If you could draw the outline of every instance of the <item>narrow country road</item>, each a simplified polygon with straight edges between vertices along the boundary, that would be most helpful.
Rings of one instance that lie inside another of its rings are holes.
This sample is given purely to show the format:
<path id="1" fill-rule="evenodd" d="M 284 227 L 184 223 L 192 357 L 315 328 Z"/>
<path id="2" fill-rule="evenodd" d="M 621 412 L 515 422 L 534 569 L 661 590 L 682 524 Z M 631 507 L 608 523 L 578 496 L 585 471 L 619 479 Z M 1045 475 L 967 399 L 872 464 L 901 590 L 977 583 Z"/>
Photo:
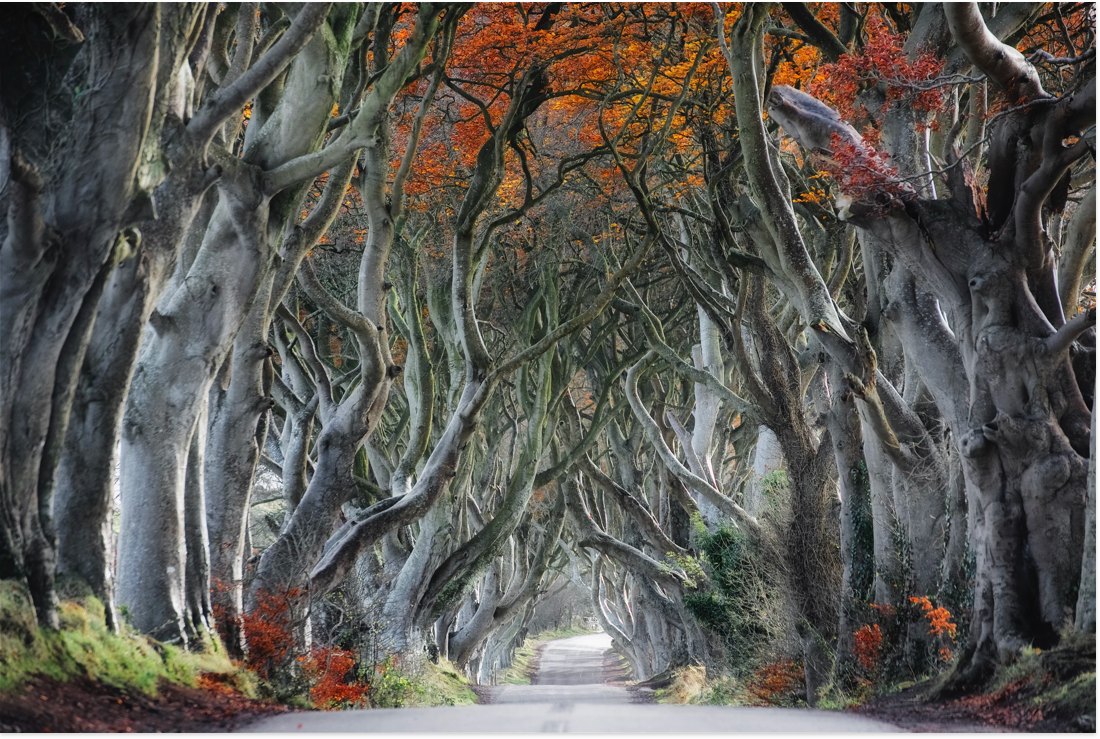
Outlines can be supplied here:
<path id="1" fill-rule="evenodd" d="M 324 712 L 294 712 L 265 718 L 242 729 L 251 732 L 358 732 L 529 733 L 533 732 L 578 733 L 757 733 L 766 732 L 807 733 L 898 732 L 893 725 L 847 714 L 795 709 L 652 705 L 633 703 L 634 695 L 625 687 L 605 684 L 603 653 L 611 646 L 611 639 L 602 633 L 553 641 L 545 645 L 533 685 L 509 685 L 493 688 L 491 705 L 426 708 L 359 710 Z"/>
<path id="2" fill-rule="evenodd" d="M 549 642 L 543 647 L 536 676 L 532 685 L 504 685 L 492 689 L 492 701 L 493 705 L 522 703 L 526 704 L 539 703 L 569 704 L 584 703 L 610 703 L 627 704 L 632 702 L 634 695 L 624 687 L 604 684 L 607 679 L 604 673 L 604 652 L 611 647 L 611 638 L 601 633 L 568 638 Z"/>

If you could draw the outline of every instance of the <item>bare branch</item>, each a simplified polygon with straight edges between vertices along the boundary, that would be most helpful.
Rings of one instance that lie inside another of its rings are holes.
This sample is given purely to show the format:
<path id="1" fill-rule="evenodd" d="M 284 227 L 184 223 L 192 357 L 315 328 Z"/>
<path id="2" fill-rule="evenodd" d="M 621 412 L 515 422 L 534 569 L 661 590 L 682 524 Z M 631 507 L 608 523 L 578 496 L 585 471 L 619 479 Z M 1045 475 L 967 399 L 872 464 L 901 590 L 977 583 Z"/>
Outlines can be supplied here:
<path id="1" fill-rule="evenodd" d="M 300 10 L 291 27 L 267 53 L 231 84 L 209 96 L 187 126 L 190 135 L 205 146 L 211 140 L 222 123 L 246 104 L 250 99 L 279 75 L 292 59 L 309 41 L 324 21 L 331 7 L 332 3 L 313 3 L 306 5 Z"/>
<path id="2" fill-rule="evenodd" d="M 646 437 L 653 446 L 664 464 L 676 477 L 689 487 L 699 492 L 723 512 L 754 535 L 759 534 L 760 524 L 742 508 L 710 484 L 687 469 L 675 456 L 664 441 L 659 427 L 644 407 L 638 394 L 638 376 L 643 368 L 657 358 L 656 352 L 651 351 L 628 371 L 625 392 L 628 403 L 642 427 Z"/>
<path id="3" fill-rule="evenodd" d="M 587 510 L 576 482 L 569 480 L 564 483 L 569 510 L 577 532 L 579 546 L 595 549 L 619 561 L 632 570 L 662 584 L 678 588 L 685 586 L 685 579 L 682 573 L 662 564 L 635 548 L 611 536 L 598 526 Z"/>
<path id="4" fill-rule="evenodd" d="M 1057 332 L 1046 339 L 1047 350 L 1052 354 L 1056 354 L 1066 351 L 1078 336 L 1096 324 L 1096 308 L 1091 308 L 1080 313 L 1060 327 Z"/>
<path id="5" fill-rule="evenodd" d="M 339 212 L 356 165 L 356 158 L 354 154 L 330 172 L 320 198 L 303 222 L 287 228 L 278 254 L 282 260 L 274 277 L 270 300 L 271 305 L 281 302 L 308 252 L 326 232 Z"/>
<path id="6" fill-rule="evenodd" d="M 405 151 L 391 187 L 392 217 L 395 221 L 402 215 L 405 193 L 405 184 L 416 156 L 423 124 L 445 73 L 446 61 L 453 43 L 454 33 L 454 24 L 449 24 L 439 52 L 442 56 L 434 62 L 437 67 L 419 104 L 407 139 Z"/>
<path id="7" fill-rule="evenodd" d="M 634 292 L 637 301 L 632 307 L 637 309 L 642 327 L 651 348 L 655 351 L 678 373 L 710 389 L 734 410 L 740 413 L 752 412 L 753 404 L 735 394 L 710 372 L 698 369 L 693 365 L 680 358 L 678 354 L 662 340 L 659 320 L 645 305 L 641 297 L 628 281 L 627 286 Z"/>
<path id="8" fill-rule="evenodd" d="M 952 36 L 973 63 L 1007 93 L 1010 103 L 1016 104 L 1048 96 L 1043 89 L 1036 71 L 1020 52 L 1013 47 L 1000 41 L 987 27 L 975 2 L 943 3 L 943 8 Z"/>
<path id="9" fill-rule="evenodd" d="M 306 294 L 333 319 L 345 327 L 357 334 L 366 341 L 374 341 L 379 333 L 379 329 L 368 321 L 366 317 L 359 313 L 348 308 L 323 287 L 317 277 L 309 260 L 305 260 L 298 272 L 298 283 Z"/>
<path id="10" fill-rule="evenodd" d="M 73 43 L 79 43 L 84 41 L 84 34 L 69 19 L 61 8 L 59 3 L 53 2 L 38 2 L 33 4 L 35 9 L 46 21 L 57 36 Z"/>
<path id="11" fill-rule="evenodd" d="M 547 334 L 543 339 L 521 351 L 496 367 L 490 377 L 498 379 L 553 347 L 560 339 L 590 324 L 602 311 L 610 301 L 616 289 L 638 268 L 656 240 L 654 236 L 647 236 L 635 253 L 620 270 L 610 277 L 603 289 L 592 302 L 589 307 Z"/>
<path id="12" fill-rule="evenodd" d="M 258 24 L 258 2 L 244 2 L 240 7 L 235 35 L 236 43 L 234 54 L 229 69 L 221 83 L 222 88 L 229 88 L 235 81 L 241 77 L 251 64 L 255 40 L 255 35 Z"/>
<path id="13" fill-rule="evenodd" d="M 599 469 L 586 454 L 579 459 L 579 467 L 600 487 L 613 495 L 619 504 L 637 524 L 652 546 L 658 551 L 664 553 L 672 552 L 683 556 L 688 552 L 671 540 L 664 532 L 648 507 L 630 492 L 623 488 Z"/>
<path id="14" fill-rule="evenodd" d="M 1094 181 L 1085 197 L 1078 205 L 1069 223 L 1058 268 L 1058 288 L 1064 314 L 1070 318 L 1077 313 L 1082 273 L 1089 254 L 1095 246 L 1096 228 L 1096 186 Z"/>
<path id="15" fill-rule="evenodd" d="M 816 331 L 825 327 L 845 339 L 849 340 L 824 282 L 808 253 L 797 224 L 789 193 L 784 191 L 785 174 L 777 173 L 763 121 L 759 75 L 756 69 L 763 26 L 768 17 L 768 7 L 764 5 L 747 6 L 734 27 L 732 48 L 726 44 L 724 28 L 725 15 L 715 2 L 716 32 L 733 77 L 739 136 L 745 156 L 745 165 L 751 190 L 763 216 L 764 223 L 777 249 L 780 266 L 797 291 L 801 301 L 804 322 Z"/>
<path id="16" fill-rule="evenodd" d="M 318 357 L 311 337 L 294 315 L 284 305 L 280 304 L 276 310 L 277 314 L 298 338 L 301 354 L 314 372 L 314 379 L 318 387 L 317 393 L 323 417 L 328 418 L 335 406 L 332 394 L 331 384 L 327 369 Z"/>
<path id="17" fill-rule="evenodd" d="M 815 16 L 805 3 L 799 2 L 783 2 L 783 8 L 806 34 L 810 43 L 818 47 L 829 62 L 836 62 L 842 56 L 848 53 L 847 47 L 822 23 Z"/>
<path id="18" fill-rule="evenodd" d="M 321 150 L 295 158 L 267 172 L 264 177 L 264 189 L 269 194 L 275 194 L 297 182 L 315 177 L 331 169 L 359 149 L 377 146 L 381 140 L 380 127 L 388 121 L 389 110 L 395 96 L 403 88 L 426 54 L 430 42 L 439 26 L 439 10 L 430 3 L 420 5 L 416 26 L 398 53 L 378 79 L 354 119 Z"/>

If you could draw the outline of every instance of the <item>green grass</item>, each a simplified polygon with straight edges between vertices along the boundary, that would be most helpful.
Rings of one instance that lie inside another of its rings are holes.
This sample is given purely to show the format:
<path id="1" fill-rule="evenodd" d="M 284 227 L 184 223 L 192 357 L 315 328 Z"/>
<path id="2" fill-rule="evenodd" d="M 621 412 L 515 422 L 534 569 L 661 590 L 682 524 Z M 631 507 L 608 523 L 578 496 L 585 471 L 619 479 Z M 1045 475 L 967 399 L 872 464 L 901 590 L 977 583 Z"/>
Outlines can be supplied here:
<path id="1" fill-rule="evenodd" d="M 55 632 L 38 628 L 29 594 L 25 586 L 14 581 L 0 581 L 0 692 L 9 691 L 22 685 L 35 676 L 42 675 L 61 681 L 84 677 L 122 689 L 156 695 L 158 683 L 163 679 L 179 684 L 194 686 L 202 672 L 229 674 L 231 684 L 250 698 L 255 695 L 256 684 L 250 675 L 233 664 L 216 638 L 207 638 L 207 649 L 201 653 L 191 653 L 179 648 L 159 643 L 136 633 L 125 624 L 117 635 L 106 628 L 103 604 L 91 595 L 78 595 L 61 603 L 59 610 L 61 629 Z"/>
<path id="2" fill-rule="evenodd" d="M 518 648 L 514 654 L 512 664 L 498 676 L 497 683 L 501 685 L 526 685 L 531 684 L 531 679 L 528 675 L 528 670 L 537 648 L 538 644 L 533 645 L 526 641 L 523 646 Z"/>
<path id="3" fill-rule="evenodd" d="M 477 695 L 470 689 L 468 680 L 456 670 L 450 662 L 442 659 L 436 665 L 426 660 L 422 667 L 409 677 L 411 684 L 402 703 L 403 707 L 421 707 L 467 705 L 477 704 Z"/>
<path id="4" fill-rule="evenodd" d="M 497 684 L 529 685 L 531 681 L 527 673 L 538 647 L 550 641 L 576 636 L 597 633 L 585 628 L 570 627 L 568 628 L 545 631 L 535 635 L 531 635 L 526 638 L 523 645 L 517 649 L 511 665 L 498 677 Z"/>

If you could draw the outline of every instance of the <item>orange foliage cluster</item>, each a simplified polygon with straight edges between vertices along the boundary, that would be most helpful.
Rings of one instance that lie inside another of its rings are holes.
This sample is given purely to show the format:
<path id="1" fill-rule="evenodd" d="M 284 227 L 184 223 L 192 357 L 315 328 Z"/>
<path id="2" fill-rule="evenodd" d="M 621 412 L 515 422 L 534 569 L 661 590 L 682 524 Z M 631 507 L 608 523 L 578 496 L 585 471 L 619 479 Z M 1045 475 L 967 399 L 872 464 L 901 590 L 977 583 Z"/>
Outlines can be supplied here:
<path id="1" fill-rule="evenodd" d="M 1075 57 L 1090 45 L 1086 35 L 1094 32 L 1096 17 L 1096 4 L 1082 4 L 1075 7 L 1062 6 L 1057 23 L 1051 18 L 1051 3 L 1044 8 L 1045 22 L 1042 17 L 1038 23 L 1028 24 L 1026 34 L 1018 41 L 1016 48 L 1027 56 L 1039 48 L 1056 57 Z M 1074 73 L 1070 68 L 1062 68 L 1061 73 L 1068 76 Z"/>
<path id="2" fill-rule="evenodd" d="M 854 653 L 861 666 L 867 671 L 873 673 L 877 669 L 882 643 L 882 633 L 880 627 L 876 624 L 863 626 L 853 634 L 855 640 Z"/>
<path id="3" fill-rule="evenodd" d="M 294 642 L 291 631 L 290 616 L 290 603 L 301 594 L 297 588 L 277 596 L 263 589 L 257 596 L 258 606 L 254 612 L 244 615 L 241 619 L 248 647 L 246 665 L 262 679 L 270 680 L 287 659 L 289 651 Z M 356 665 L 353 653 L 334 647 L 318 647 L 307 656 L 299 656 L 298 660 L 305 678 L 310 686 L 310 696 L 315 706 L 324 710 L 363 703 L 371 686 L 356 679 L 355 673 Z M 211 689 L 217 689 L 212 678 L 207 678 Z"/>
<path id="4" fill-rule="evenodd" d="M 951 613 L 943 607 L 934 607 L 926 596 L 910 597 L 910 601 L 921 608 L 924 616 L 929 621 L 929 634 L 938 637 L 946 634 L 953 640 L 956 635 L 957 625 L 951 622 Z"/>
<path id="5" fill-rule="evenodd" d="M 812 87 L 812 94 L 836 108 L 845 119 L 856 120 L 862 117 L 855 108 L 856 97 L 866 82 L 886 82 L 886 107 L 901 101 L 919 112 L 931 112 L 943 105 L 944 97 L 940 87 L 931 82 L 942 72 L 943 62 L 931 54 L 922 54 L 910 63 L 904 50 L 905 37 L 891 32 L 883 19 L 871 12 L 867 19 L 868 42 L 860 55 L 844 55 L 835 64 L 822 65 Z"/>
<path id="6" fill-rule="evenodd" d="M 793 692 L 801 690 L 805 679 L 803 667 L 790 661 L 777 661 L 763 667 L 756 671 L 746 684 L 747 690 L 761 705 L 775 705 Z"/>
<path id="7" fill-rule="evenodd" d="M 811 185 L 808 191 L 793 199 L 793 203 L 812 203 L 819 204 L 828 201 L 828 196 L 825 191 Z"/>
<path id="8" fill-rule="evenodd" d="M 804 44 L 791 53 L 792 61 L 784 61 L 779 64 L 773 77 L 773 85 L 783 85 L 796 86 L 800 89 L 807 89 L 816 73 L 821 54 L 817 47 L 809 44 Z"/>
<path id="9" fill-rule="evenodd" d="M 355 662 L 353 653 L 334 647 L 315 648 L 308 657 L 302 656 L 298 658 L 302 666 L 304 674 L 312 684 L 310 694 L 315 707 L 324 710 L 364 703 L 370 686 L 354 678 Z"/>
<path id="10" fill-rule="evenodd" d="M 822 168 L 837 184 L 841 192 L 855 200 L 877 201 L 879 196 L 902 199 L 911 196 L 914 192 L 913 187 L 900 178 L 896 168 L 888 164 L 889 155 L 874 150 L 864 143 L 843 142 L 835 132 L 832 139 L 833 152 L 830 158 L 822 163 Z"/>
<path id="11" fill-rule="evenodd" d="M 425 119 L 419 157 L 406 187 L 411 209 L 453 214 L 440 200 L 462 192 L 474 167 L 480 146 L 490 137 L 485 117 L 496 127 L 511 101 L 508 95 L 493 92 L 513 87 L 520 73 L 534 63 L 542 67 L 532 80 L 549 97 L 526 127 L 521 141 L 534 182 L 555 176 L 560 152 L 574 153 L 602 145 L 601 125 L 613 137 L 633 109 L 635 115 L 619 145 L 626 152 L 665 115 L 661 105 L 635 110 L 644 84 L 604 106 L 593 106 L 592 100 L 606 94 L 606 85 L 626 69 L 633 80 L 646 80 L 655 66 L 661 65 L 661 73 L 652 79 L 652 92 L 666 100 L 675 97 L 699 50 L 709 43 L 708 52 L 695 78 L 708 77 L 708 70 L 723 70 L 726 64 L 711 40 L 713 16 L 706 5 L 655 3 L 641 10 L 610 13 L 599 5 L 571 4 L 553 9 L 553 26 L 538 28 L 549 7 L 541 4 L 478 4 L 462 17 L 447 71 L 468 94 L 486 101 L 484 110 L 469 100 L 444 89 L 449 113 L 441 117 L 431 114 Z M 505 151 L 505 166 L 498 194 L 499 206 L 488 213 L 491 217 L 522 204 L 527 185 L 515 150 Z M 426 80 L 399 95 L 400 114 L 394 137 L 395 152 L 402 151 Z M 585 170 L 592 181 L 612 189 L 619 183 L 616 168 L 609 160 L 593 161 Z M 655 18 L 676 17 L 683 34 L 680 44 L 664 50 L 665 36 L 653 33 Z M 669 145 L 692 145 L 690 133 L 674 125 Z"/>
<path id="12" fill-rule="evenodd" d="M 270 679 L 272 673 L 286 658 L 290 646 L 293 642 L 291 635 L 289 608 L 291 600 L 299 596 L 299 592 L 296 588 L 283 595 L 275 595 L 265 589 L 260 591 L 257 597 L 258 607 L 252 612 L 242 616 L 242 622 L 248 647 L 247 666 L 264 679 Z"/>

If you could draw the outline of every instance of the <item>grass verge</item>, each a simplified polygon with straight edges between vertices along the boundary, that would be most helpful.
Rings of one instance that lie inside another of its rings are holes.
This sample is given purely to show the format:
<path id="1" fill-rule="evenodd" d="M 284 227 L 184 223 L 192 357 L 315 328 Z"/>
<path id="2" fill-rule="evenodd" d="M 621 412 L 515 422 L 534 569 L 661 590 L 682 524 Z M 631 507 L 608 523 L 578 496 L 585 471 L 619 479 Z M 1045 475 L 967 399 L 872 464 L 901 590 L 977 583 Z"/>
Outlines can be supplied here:
<path id="1" fill-rule="evenodd" d="M 426 660 L 407 672 L 406 679 L 410 681 L 400 705 L 404 707 L 422 707 L 472 705 L 477 703 L 477 696 L 469 686 L 468 680 L 456 670 L 449 661 L 441 659 L 436 663 Z"/>
<path id="2" fill-rule="evenodd" d="M 254 676 L 230 662 L 217 637 L 207 636 L 205 652 L 197 653 L 159 643 L 135 632 L 124 623 L 117 635 L 106 628 L 103 604 L 88 593 L 70 592 L 59 606 L 61 629 L 55 632 L 38 628 L 29 593 L 24 585 L 13 580 L 0 581 L 0 693 L 14 690 L 39 675 L 65 682 L 82 677 L 122 689 L 135 690 L 154 697 L 162 680 L 190 687 L 198 687 L 201 676 L 210 673 L 223 677 L 218 681 L 228 684 L 250 698 L 256 696 L 257 683 Z"/>

